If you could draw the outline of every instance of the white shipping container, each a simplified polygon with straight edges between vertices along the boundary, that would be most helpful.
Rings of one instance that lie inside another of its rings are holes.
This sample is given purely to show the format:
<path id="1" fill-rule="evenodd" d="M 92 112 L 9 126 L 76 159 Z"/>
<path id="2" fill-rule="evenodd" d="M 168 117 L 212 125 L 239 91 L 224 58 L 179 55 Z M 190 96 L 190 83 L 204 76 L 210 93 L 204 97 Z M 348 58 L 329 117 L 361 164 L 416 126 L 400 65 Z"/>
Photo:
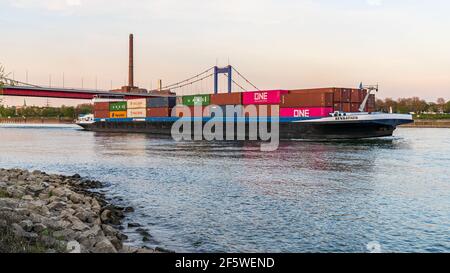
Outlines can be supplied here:
<path id="1" fill-rule="evenodd" d="M 145 98 L 143 99 L 132 99 L 127 101 L 127 109 L 131 109 L 146 108 L 146 100 Z"/>
<path id="2" fill-rule="evenodd" d="M 127 109 L 127 117 L 130 118 L 145 118 L 146 116 L 146 108 L 142 108 L 140 109 Z"/>

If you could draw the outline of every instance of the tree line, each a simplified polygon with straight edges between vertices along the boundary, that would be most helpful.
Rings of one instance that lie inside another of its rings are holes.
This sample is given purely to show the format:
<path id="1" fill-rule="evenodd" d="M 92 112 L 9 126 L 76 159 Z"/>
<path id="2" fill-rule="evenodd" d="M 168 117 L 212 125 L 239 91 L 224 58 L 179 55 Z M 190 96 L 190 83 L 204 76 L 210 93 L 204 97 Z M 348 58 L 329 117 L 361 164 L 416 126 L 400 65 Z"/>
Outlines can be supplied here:
<path id="1" fill-rule="evenodd" d="M 11 117 L 38 118 L 66 118 L 75 119 L 78 115 L 83 114 L 88 114 L 93 112 L 93 106 L 90 104 L 82 104 L 75 107 L 70 106 L 52 107 L 39 107 L 35 106 L 17 107 L 5 107 L 0 104 L 0 118 Z"/>
<path id="2" fill-rule="evenodd" d="M 400 98 L 396 100 L 391 98 L 381 99 L 376 99 L 376 107 L 377 111 L 386 112 L 390 112 L 391 108 L 393 113 L 401 113 L 430 114 L 439 114 L 450 113 L 450 100 L 446 102 L 444 98 L 440 98 L 435 102 L 428 102 L 418 97 L 413 97 L 411 98 Z"/>

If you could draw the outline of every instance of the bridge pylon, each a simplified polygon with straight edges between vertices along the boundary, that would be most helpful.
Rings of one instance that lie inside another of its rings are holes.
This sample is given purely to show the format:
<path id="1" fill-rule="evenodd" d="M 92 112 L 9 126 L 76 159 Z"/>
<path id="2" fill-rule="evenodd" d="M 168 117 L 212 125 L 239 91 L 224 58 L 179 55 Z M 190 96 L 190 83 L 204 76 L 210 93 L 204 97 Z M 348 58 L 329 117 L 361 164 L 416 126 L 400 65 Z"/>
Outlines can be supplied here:
<path id="1" fill-rule="evenodd" d="M 228 93 L 231 93 L 232 91 L 232 67 L 233 66 L 229 65 L 221 68 L 217 66 L 214 66 L 214 94 L 218 94 L 218 87 L 219 83 L 218 78 L 219 74 L 227 74 L 228 80 Z"/>

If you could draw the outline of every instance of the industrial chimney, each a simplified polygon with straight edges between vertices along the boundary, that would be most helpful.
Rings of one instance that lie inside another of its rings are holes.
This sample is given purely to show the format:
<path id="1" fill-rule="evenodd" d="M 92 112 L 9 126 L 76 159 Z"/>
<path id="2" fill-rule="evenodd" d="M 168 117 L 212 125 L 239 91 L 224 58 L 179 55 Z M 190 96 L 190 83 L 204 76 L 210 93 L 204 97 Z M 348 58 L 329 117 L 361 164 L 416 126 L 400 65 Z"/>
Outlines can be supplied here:
<path id="1" fill-rule="evenodd" d="M 130 34 L 129 39 L 129 76 L 128 74 L 129 79 L 129 83 L 128 84 L 131 90 L 134 86 L 134 70 L 133 49 L 134 51 L 133 44 L 133 34 Z"/>

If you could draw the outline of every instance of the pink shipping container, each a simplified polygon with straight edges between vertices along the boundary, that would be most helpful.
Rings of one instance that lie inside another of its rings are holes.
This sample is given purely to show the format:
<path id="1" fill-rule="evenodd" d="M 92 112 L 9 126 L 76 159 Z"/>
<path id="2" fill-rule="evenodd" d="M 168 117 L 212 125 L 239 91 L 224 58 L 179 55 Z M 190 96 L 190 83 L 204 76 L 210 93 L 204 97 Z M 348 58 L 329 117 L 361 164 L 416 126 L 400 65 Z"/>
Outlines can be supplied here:
<path id="1" fill-rule="evenodd" d="M 253 104 L 257 105 L 268 104 L 279 104 L 281 101 L 281 97 L 283 94 L 287 94 L 289 92 L 286 90 L 272 90 L 268 91 L 246 92 L 242 93 L 242 101 L 244 105 L 248 105 Z"/>
<path id="2" fill-rule="evenodd" d="M 314 108 L 280 108 L 280 117 L 322 117 L 329 116 L 329 114 L 333 112 L 333 108 L 331 107 L 316 107 Z"/>

